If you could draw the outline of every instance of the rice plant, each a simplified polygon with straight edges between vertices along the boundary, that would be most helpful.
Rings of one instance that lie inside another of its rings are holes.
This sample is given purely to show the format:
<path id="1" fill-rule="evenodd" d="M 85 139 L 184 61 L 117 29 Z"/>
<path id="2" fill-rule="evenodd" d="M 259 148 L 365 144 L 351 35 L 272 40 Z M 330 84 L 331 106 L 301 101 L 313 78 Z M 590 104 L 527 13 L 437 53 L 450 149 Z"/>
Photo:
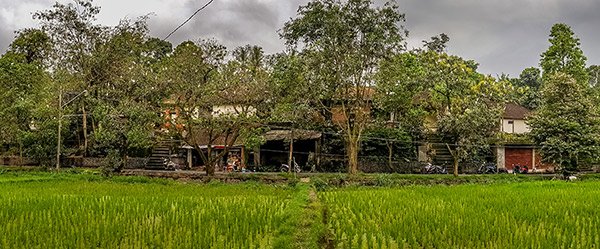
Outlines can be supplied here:
<path id="1" fill-rule="evenodd" d="M 249 184 L 233 185 L 210 184 L 206 185 L 173 183 L 131 183 L 107 180 L 94 180 L 50 178 L 39 180 L 40 176 L 24 177 L 8 177 L 3 182 L 0 174 L 0 248 L 272 248 L 280 226 L 286 219 L 291 195 L 297 194 L 295 190 L 281 187 L 263 186 Z"/>
<path id="2" fill-rule="evenodd" d="M 437 186 L 413 186 L 397 188 L 354 187 L 328 190 L 310 195 L 307 186 L 294 187 L 253 184 L 196 184 L 144 178 L 115 178 L 108 180 L 96 176 L 37 173 L 33 174 L 0 174 L 0 248 L 323 248 L 332 244 L 338 248 L 594 248 L 600 244 L 600 218 L 597 214 L 597 208 L 600 204 L 600 182 L 594 181 L 576 183 L 554 182 L 530 182 L 481 185 Z"/>
<path id="3" fill-rule="evenodd" d="M 341 189 L 320 193 L 320 198 L 328 208 L 328 226 L 334 237 L 337 248 L 587 248 L 594 248 L 600 244 L 600 216 L 597 215 L 600 204 L 600 183 L 596 182 L 571 183 L 557 182 L 534 182 L 528 183 L 485 185 L 437 186 L 416 186 L 397 189 L 377 189 L 373 188 Z"/>

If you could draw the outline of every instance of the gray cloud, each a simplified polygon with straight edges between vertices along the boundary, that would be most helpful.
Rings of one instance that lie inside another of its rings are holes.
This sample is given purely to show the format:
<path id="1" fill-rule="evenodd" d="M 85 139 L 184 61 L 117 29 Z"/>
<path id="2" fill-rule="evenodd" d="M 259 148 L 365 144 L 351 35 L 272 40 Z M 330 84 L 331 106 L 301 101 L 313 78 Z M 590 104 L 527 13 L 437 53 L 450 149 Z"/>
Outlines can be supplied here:
<path id="1" fill-rule="evenodd" d="M 540 54 L 549 46 L 548 39 L 549 30 L 554 23 L 563 22 L 572 26 L 576 34 L 581 40 L 583 49 L 588 58 L 588 64 L 595 64 L 600 63 L 600 49 L 591 46 L 600 42 L 600 37 L 595 30 L 594 24 L 600 23 L 600 17 L 596 13 L 600 6 L 600 2 L 591 0 L 560 1 L 556 0 L 504 0 L 500 1 L 454 0 L 435 1 L 427 0 L 400 0 L 401 8 L 406 11 L 408 28 L 411 32 L 411 44 L 420 45 L 419 41 L 424 37 L 429 37 L 438 33 L 447 33 L 451 39 L 448 49 L 450 53 L 457 54 L 469 59 L 473 59 L 480 63 L 481 72 L 497 75 L 503 72 L 516 76 L 523 68 L 538 65 Z"/>
<path id="2" fill-rule="evenodd" d="M 174 35 L 172 40 L 175 44 L 188 39 L 195 40 L 200 38 L 213 37 L 220 41 L 229 48 L 250 44 L 262 46 L 267 53 L 274 53 L 280 51 L 284 48 L 283 43 L 279 38 L 277 31 L 283 26 L 283 23 L 293 15 L 300 4 L 306 2 L 306 0 L 294 0 L 282 2 L 273 0 L 258 0 L 228 1 L 216 1 L 204 12 L 200 14 L 189 23 L 181 31 Z M 151 27 L 161 31 L 155 34 L 165 34 L 172 30 L 175 25 L 161 25 L 165 22 L 163 18 L 159 18 L 159 21 L 153 21 Z M 205 3 L 195 1 L 186 3 L 186 14 L 181 17 L 180 20 L 184 19 L 200 6 Z"/>
<path id="3" fill-rule="evenodd" d="M 50 1 L 44 0 L 15 1 L 7 0 L 0 0 L 0 53 L 2 53 L 8 46 L 13 39 L 17 30 L 35 25 L 35 22 L 32 20 L 31 16 L 34 11 L 49 5 Z"/>
<path id="4" fill-rule="evenodd" d="M 569 24 L 581 40 L 583 49 L 588 59 L 588 64 L 600 64 L 600 48 L 594 45 L 600 42 L 600 33 L 596 32 L 600 17 L 596 12 L 600 7 L 600 1 L 590 0 L 512 0 L 492 1 L 470 0 L 398 0 L 401 11 L 405 13 L 407 18 L 406 26 L 410 32 L 409 47 L 420 46 L 422 40 L 443 32 L 450 36 L 449 52 L 479 62 L 481 72 L 495 75 L 504 72 L 516 77 L 523 68 L 538 65 L 540 55 L 548 46 L 548 35 L 550 27 L 555 23 L 562 22 Z M 262 45 L 267 53 L 280 52 L 284 47 L 277 32 L 290 17 L 294 16 L 299 5 L 307 3 L 307 0 L 215 0 L 215 2 L 169 39 L 174 45 L 186 40 L 214 37 L 230 48 L 247 44 Z M 116 0 L 95 0 L 96 4 L 103 6 L 98 21 L 107 25 L 115 25 L 120 18 L 126 17 L 130 18 L 154 12 L 149 22 L 151 35 L 162 38 L 207 1 L 201 0 L 132 0 L 128 1 Z M 36 10 L 49 8 L 53 0 L 24 0 L 20 1 L 0 0 L 0 52 L 6 48 L 14 36 L 14 30 L 35 25 L 30 13 Z M 70 0 L 59 0 L 64 3 Z M 377 0 L 378 4 L 384 0 Z"/>

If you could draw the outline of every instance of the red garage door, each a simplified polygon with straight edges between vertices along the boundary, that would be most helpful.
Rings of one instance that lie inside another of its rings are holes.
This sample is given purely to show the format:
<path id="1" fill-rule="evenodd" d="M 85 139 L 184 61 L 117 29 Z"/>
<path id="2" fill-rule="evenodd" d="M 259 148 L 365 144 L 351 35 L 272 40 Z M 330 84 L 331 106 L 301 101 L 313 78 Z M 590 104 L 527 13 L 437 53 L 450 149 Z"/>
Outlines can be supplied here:
<path id="1" fill-rule="evenodd" d="M 505 167 L 510 170 L 512 170 L 514 165 L 518 164 L 522 166 L 526 166 L 531 169 L 533 164 L 532 159 L 533 161 L 533 149 L 523 148 L 506 148 L 505 151 Z"/>

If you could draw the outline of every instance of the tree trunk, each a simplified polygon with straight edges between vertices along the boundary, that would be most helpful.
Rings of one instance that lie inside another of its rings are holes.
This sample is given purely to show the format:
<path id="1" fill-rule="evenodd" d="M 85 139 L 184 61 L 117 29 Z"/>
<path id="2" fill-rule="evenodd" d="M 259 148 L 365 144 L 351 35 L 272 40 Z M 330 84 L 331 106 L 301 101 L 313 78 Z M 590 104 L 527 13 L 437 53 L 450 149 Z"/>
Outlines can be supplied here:
<path id="1" fill-rule="evenodd" d="M 207 151 L 207 158 L 205 167 L 208 176 L 214 176 L 215 174 L 216 165 L 218 158 L 215 157 L 210 154 L 212 154 L 212 150 L 211 146 L 208 146 Z"/>
<path id="2" fill-rule="evenodd" d="M 215 174 L 215 167 L 216 169 L 215 164 L 217 162 L 210 162 L 210 163 L 206 165 L 206 172 L 208 176 L 214 176 Z"/>
<path id="3" fill-rule="evenodd" d="M 187 150 L 186 148 L 187 156 L 186 154 L 187 160 L 187 169 L 190 169 L 190 171 L 193 167 L 193 156 L 192 151 L 189 147 Z"/>
<path id="4" fill-rule="evenodd" d="M 348 173 L 351 174 L 357 174 L 358 172 L 358 159 L 359 143 L 359 139 L 354 137 L 350 137 L 348 143 L 347 149 L 348 163 Z"/>
<path id="5" fill-rule="evenodd" d="M 453 171 L 453 175 L 456 177 L 458 177 L 459 171 L 458 172 L 459 166 L 459 161 L 457 157 L 453 157 L 454 159 Z"/>
<path id="6" fill-rule="evenodd" d="M 321 139 L 320 137 L 316 143 L 316 160 L 315 167 L 317 171 L 321 170 L 321 156 L 322 140 L 322 136 Z"/>
<path id="7" fill-rule="evenodd" d="M 446 144 L 446 146 L 453 158 L 453 175 L 456 177 L 458 177 L 459 171 L 458 172 L 459 162 L 458 146 L 454 151 L 450 148 L 449 144 Z"/>

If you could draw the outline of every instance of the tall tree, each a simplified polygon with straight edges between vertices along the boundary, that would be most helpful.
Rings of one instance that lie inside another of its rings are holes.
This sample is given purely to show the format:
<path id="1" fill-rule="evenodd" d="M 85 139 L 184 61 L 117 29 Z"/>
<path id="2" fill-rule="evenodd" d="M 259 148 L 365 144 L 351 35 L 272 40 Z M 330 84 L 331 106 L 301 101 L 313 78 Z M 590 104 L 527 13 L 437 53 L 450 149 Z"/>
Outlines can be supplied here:
<path id="1" fill-rule="evenodd" d="M 270 103 L 269 122 L 280 124 L 290 128 L 289 136 L 286 139 L 289 144 L 288 165 L 293 165 L 294 143 L 295 134 L 298 134 L 297 129 L 314 129 L 317 127 L 323 127 L 324 123 L 320 112 L 320 105 L 317 100 L 318 93 L 312 90 L 308 82 L 305 77 L 305 73 L 308 69 L 307 65 L 303 59 L 297 54 L 293 52 L 276 54 L 270 58 L 269 72 L 271 75 L 270 91 L 273 99 Z M 316 164 L 313 164 L 312 170 L 316 170 Z"/>
<path id="2" fill-rule="evenodd" d="M 69 88 L 61 83 L 56 95 L 61 95 L 65 92 L 81 92 L 85 90 L 90 90 L 91 83 L 94 79 L 92 74 L 91 57 L 92 53 L 96 50 L 96 46 L 103 43 L 106 39 L 107 32 L 107 28 L 95 23 L 96 17 L 100 11 L 100 7 L 93 4 L 93 0 L 76 0 L 72 3 L 65 4 L 56 2 L 51 9 L 37 12 L 33 14 L 33 18 L 39 20 L 41 30 L 49 36 L 52 46 L 51 52 L 48 54 L 50 67 L 55 73 L 66 73 L 71 74 L 71 79 L 73 83 Z M 86 99 L 84 96 L 79 103 L 82 114 L 82 132 L 78 135 L 83 137 L 83 154 L 87 153 L 88 143 L 88 108 L 86 108 Z"/>
<path id="3" fill-rule="evenodd" d="M 476 72 L 477 65 L 472 61 L 466 61 L 459 57 L 431 51 L 420 54 L 420 59 L 424 66 L 425 73 L 422 81 L 426 86 L 421 104 L 431 113 L 435 115 L 437 122 L 437 132 L 443 136 L 454 159 L 454 176 L 458 175 L 459 162 L 475 155 L 479 152 L 489 149 L 489 138 L 493 136 L 496 129 L 495 125 L 499 119 L 503 108 L 505 95 L 509 88 L 503 81 L 497 81 L 491 77 L 480 74 Z"/>
<path id="4" fill-rule="evenodd" d="M 27 54 L 17 54 L 10 52 L 0 57 L 0 144 L 13 145 L 18 145 L 12 148 L 19 148 L 18 152 L 22 155 L 24 150 L 25 142 L 27 136 L 32 130 L 37 120 L 41 120 L 42 116 L 34 110 L 41 107 L 39 105 L 47 104 L 47 90 L 50 83 L 50 77 L 41 67 L 38 63 L 34 62 L 29 63 Z"/>
<path id="5" fill-rule="evenodd" d="M 588 84 L 589 75 L 586 70 L 586 61 L 587 59 L 581 50 L 579 38 L 576 37 L 570 26 L 562 23 L 557 23 L 551 29 L 549 41 L 551 45 L 541 56 L 540 65 L 542 69 L 544 79 L 548 80 L 553 74 L 561 72 L 572 76 L 579 84 Z"/>
<path id="6" fill-rule="evenodd" d="M 371 120 L 370 111 L 373 92 L 372 85 L 374 75 L 381 60 L 403 49 L 403 41 L 406 35 L 404 27 L 398 24 L 404 21 L 404 15 L 399 13 L 397 4 L 392 1 L 388 2 L 382 7 L 374 7 L 372 0 L 314 0 L 298 9 L 298 16 L 285 24 L 281 34 L 290 48 L 299 50 L 306 61 L 309 69 L 306 78 L 314 91 L 321 93 L 317 100 L 322 101 L 322 109 L 324 113 L 335 114 L 342 117 L 335 124 L 343 133 L 348 161 L 348 173 L 353 174 L 358 173 L 358 155 L 360 142 L 364 132 Z"/>
<path id="7" fill-rule="evenodd" d="M 528 123 L 532 129 L 531 135 L 536 145 L 540 146 L 544 161 L 555 164 L 565 171 L 576 170 L 582 160 L 590 159 L 599 153 L 598 147 L 600 140 L 600 126 L 598 112 L 591 99 L 586 87 L 578 82 L 570 75 L 559 72 L 549 77 L 542 88 L 542 102 L 540 107 L 534 115 L 530 118 Z"/>
<path id="8" fill-rule="evenodd" d="M 166 115 L 177 114 L 176 120 L 167 119 L 171 122 L 166 124 L 167 128 L 173 130 L 190 145 L 194 147 L 202 157 L 209 175 L 214 174 L 217 158 L 213 156 L 213 143 L 216 138 L 212 138 L 216 131 L 208 129 L 208 143 L 197 137 L 197 133 L 204 132 L 204 127 L 209 126 L 212 115 L 212 104 L 209 99 L 211 95 L 210 86 L 216 80 L 219 68 L 222 64 L 227 52 L 225 47 L 212 41 L 208 41 L 198 45 L 192 42 L 188 41 L 178 45 L 171 56 L 164 61 L 160 75 L 161 80 L 168 83 L 169 100 L 164 102 L 164 107 L 168 110 Z M 208 154 L 204 152 L 203 145 L 207 145 Z"/>
<path id="9" fill-rule="evenodd" d="M 73 73 L 78 73 L 82 74 L 88 68 L 86 64 L 89 55 L 94 51 L 95 47 L 102 38 L 105 29 L 102 25 L 95 24 L 97 14 L 100 12 L 100 7 L 93 5 L 93 0 L 76 0 L 72 3 L 64 4 L 56 2 L 51 9 L 37 12 L 33 14 L 33 18 L 39 20 L 41 29 L 49 36 L 53 46 L 52 53 L 49 54 L 54 68 L 59 69 L 63 69 Z"/>
<path id="10" fill-rule="evenodd" d="M 90 73 L 90 88 L 91 96 L 87 99 L 89 106 L 94 128 L 91 134 L 92 140 L 91 153 L 98 155 L 111 155 L 120 157 L 113 159 L 117 162 L 131 154 L 143 156 L 153 144 L 154 138 L 154 132 L 153 128 L 159 121 L 160 103 L 166 96 L 154 73 L 152 73 L 152 64 L 147 62 L 154 61 L 153 50 L 148 50 L 147 43 L 149 39 L 145 16 L 135 20 L 122 20 L 120 24 L 109 30 L 106 42 L 99 44 L 93 52 L 89 62 L 92 69 Z"/>

